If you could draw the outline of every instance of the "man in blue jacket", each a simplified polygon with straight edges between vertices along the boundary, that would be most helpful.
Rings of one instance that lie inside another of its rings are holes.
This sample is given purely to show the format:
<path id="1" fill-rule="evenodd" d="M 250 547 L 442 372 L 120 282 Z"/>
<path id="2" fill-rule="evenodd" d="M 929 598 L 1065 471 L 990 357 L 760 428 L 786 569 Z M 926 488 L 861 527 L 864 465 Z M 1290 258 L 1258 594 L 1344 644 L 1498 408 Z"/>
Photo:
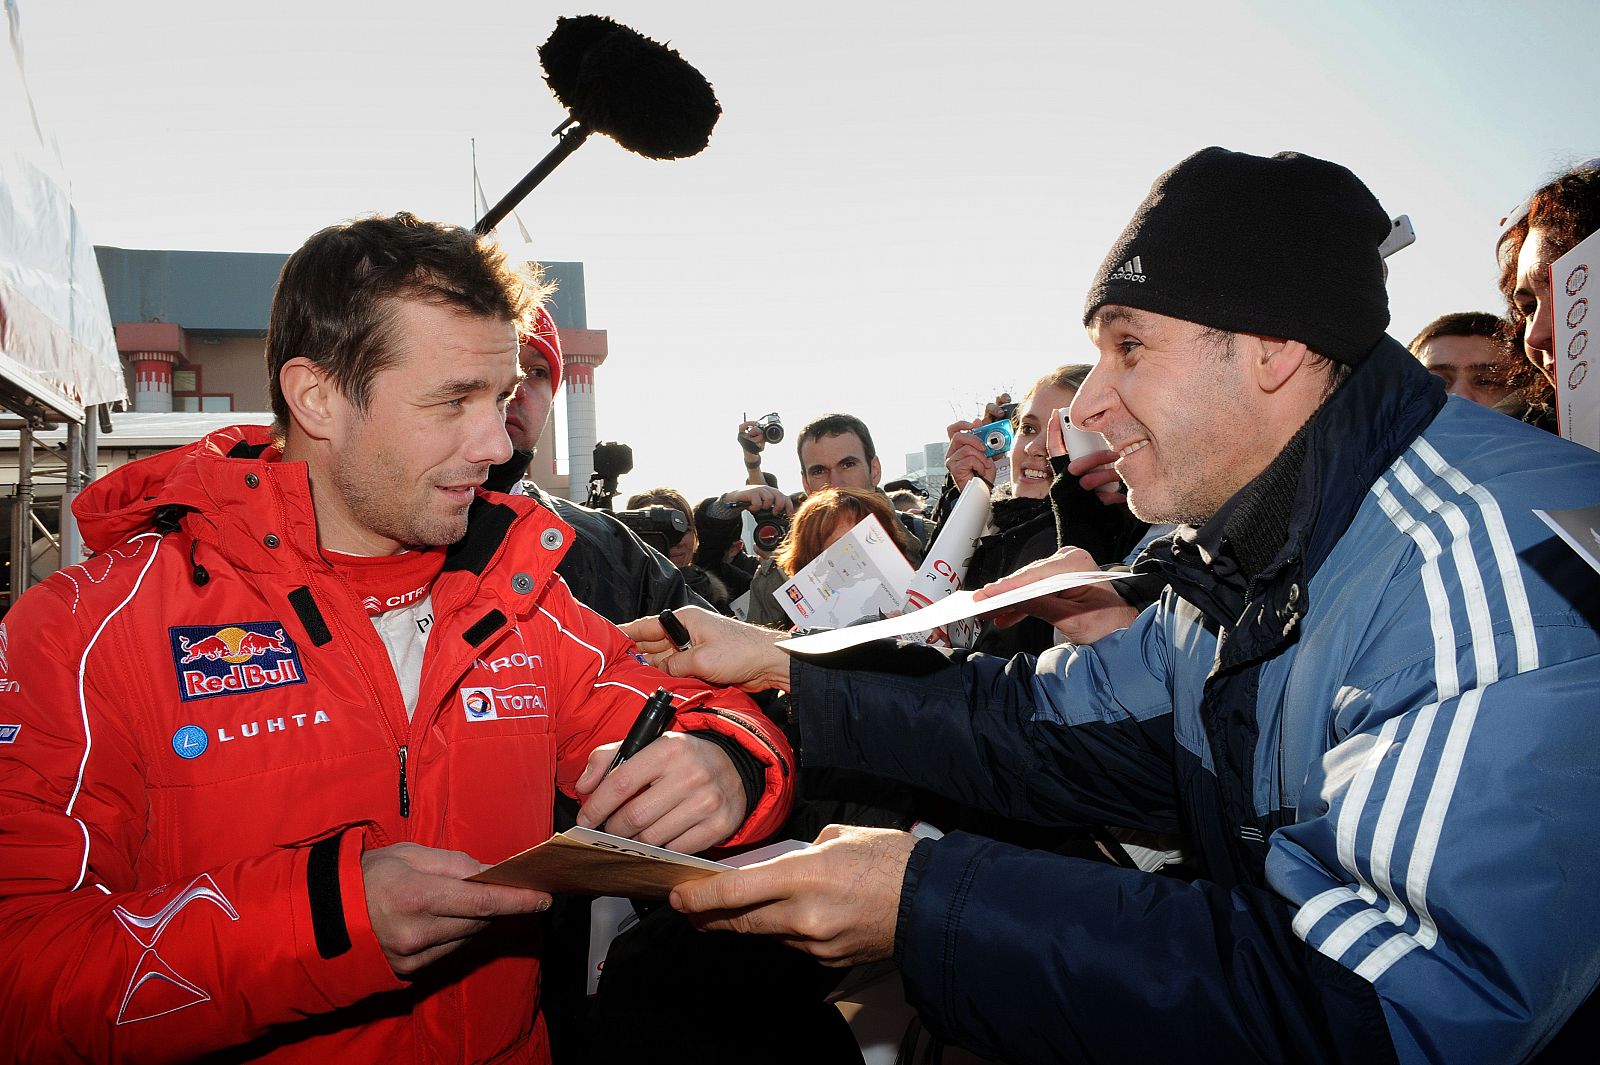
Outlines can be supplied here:
<path id="1" fill-rule="evenodd" d="M 1255 157 L 1207 148 L 1162 175 L 1100 270 L 1083 315 L 1101 357 L 1071 410 L 1074 423 L 1106 434 L 1136 514 L 1181 526 L 1145 554 L 1170 584 L 1160 601 L 1110 636 L 1011 661 L 873 644 L 824 663 L 787 659 L 764 635 L 694 614 L 692 650 L 678 653 L 646 622 L 630 633 L 669 671 L 792 690 L 806 762 L 864 768 L 935 788 L 1010 817 L 1184 833 L 1197 876 L 1189 881 L 1023 850 L 957 832 L 934 842 L 863 829 L 830 830 L 817 848 L 678 888 L 672 902 L 709 926 L 772 934 L 837 964 L 894 956 L 913 1004 L 940 1035 L 1006 1061 L 1516 1061 L 1563 1053 L 1557 1038 L 1600 980 L 1600 931 L 1592 901 L 1600 874 L 1593 813 L 1600 808 L 1600 579 L 1532 513 L 1600 503 L 1600 455 L 1453 398 L 1390 337 L 1379 245 L 1389 221 L 1370 191 L 1345 168 L 1301 155 Z M 1033 609 L 1061 619 L 1069 607 L 1047 599 Z"/>

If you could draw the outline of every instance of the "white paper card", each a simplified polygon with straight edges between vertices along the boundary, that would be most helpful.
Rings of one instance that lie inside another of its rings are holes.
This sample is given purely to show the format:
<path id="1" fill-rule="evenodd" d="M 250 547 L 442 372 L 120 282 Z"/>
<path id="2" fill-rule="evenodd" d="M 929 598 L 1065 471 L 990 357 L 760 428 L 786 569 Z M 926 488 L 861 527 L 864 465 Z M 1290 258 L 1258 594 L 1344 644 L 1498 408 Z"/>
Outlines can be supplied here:
<path id="1" fill-rule="evenodd" d="M 1600 451 L 1600 344 L 1600 313 L 1596 313 L 1600 297 L 1600 230 L 1583 240 L 1552 264 L 1553 348 L 1557 408 L 1560 436 Z"/>
<path id="2" fill-rule="evenodd" d="M 643 843 L 639 841 L 593 829 L 575 826 L 561 833 L 569 838 L 593 847 L 611 851 L 626 853 L 657 861 L 709 870 L 723 870 L 731 867 L 723 863 Z"/>
<path id="3" fill-rule="evenodd" d="M 875 516 L 868 515 L 773 594 L 796 627 L 834 627 L 847 625 L 864 617 L 896 613 L 902 609 L 904 595 L 916 572 Z"/>
<path id="4" fill-rule="evenodd" d="M 937 627 L 1071 588 L 1081 587 L 1129 576 L 1125 572 L 1082 571 L 1055 575 L 979 602 L 973 602 L 974 591 L 955 592 L 921 610 L 900 616 L 782 641 L 777 646 L 791 653 L 810 654 L 826 654 L 856 646 L 874 639 L 894 637 Z"/>
<path id="5" fill-rule="evenodd" d="M 1557 511 L 1534 510 L 1534 514 L 1542 520 L 1598 572 L 1600 572 L 1600 504 L 1587 507 Z"/>

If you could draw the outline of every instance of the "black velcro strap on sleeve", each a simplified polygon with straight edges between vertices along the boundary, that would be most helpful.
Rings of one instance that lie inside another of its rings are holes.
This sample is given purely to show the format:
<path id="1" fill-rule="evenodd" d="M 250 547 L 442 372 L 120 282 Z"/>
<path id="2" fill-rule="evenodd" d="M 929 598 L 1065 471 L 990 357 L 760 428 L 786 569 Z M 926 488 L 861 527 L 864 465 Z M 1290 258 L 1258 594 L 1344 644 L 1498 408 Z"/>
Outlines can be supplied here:
<path id="1" fill-rule="evenodd" d="M 331 641 L 331 633 L 308 587 L 303 586 L 290 591 L 288 598 L 312 642 L 317 646 L 323 646 Z"/>
<path id="2" fill-rule="evenodd" d="M 735 767 L 745 791 L 747 802 L 745 813 L 746 820 L 753 813 L 763 793 L 765 766 L 734 738 L 712 730 L 689 730 L 687 734 L 712 742 L 726 753 Z"/>
<path id="3" fill-rule="evenodd" d="M 463 633 L 463 639 L 471 645 L 476 646 L 480 645 L 506 623 L 507 619 L 504 613 L 496 609 L 490 611 L 481 618 Z"/>
<path id="4" fill-rule="evenodd" d="M 339 860 L 341 837 L 335 836 L 316 842 L 310 849 L 307 864 L 307 887 L 315 939 L 319 955 L 325 959 L 336 958 L 349 951 L 352 943 L 344 918 L 341 885 L 339 879 Z"/>

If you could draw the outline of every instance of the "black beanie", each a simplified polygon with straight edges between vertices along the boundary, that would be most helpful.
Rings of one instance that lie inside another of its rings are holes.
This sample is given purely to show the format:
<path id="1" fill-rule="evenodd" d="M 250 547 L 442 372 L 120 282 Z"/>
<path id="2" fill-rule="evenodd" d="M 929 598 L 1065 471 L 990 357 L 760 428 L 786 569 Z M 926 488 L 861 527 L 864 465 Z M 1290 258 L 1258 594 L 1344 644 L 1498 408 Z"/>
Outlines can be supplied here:
<path id="1" fill-rule="evenodd" d="M 1266 158 L 1210 147 L 1193 154 L 1159 177 L 1098 272 L 1085 303 L 1084 325 L 1103 304 L 1128 306 L 1223 330 L 1301 341 L 1318 354 L 1352 366 L 1361 361 L 1380 339 L 1390 320 L 1380 246 L 1392 227 L 1386 212 L 1360 179 L 1343 166 L 1290 151 Z"/>

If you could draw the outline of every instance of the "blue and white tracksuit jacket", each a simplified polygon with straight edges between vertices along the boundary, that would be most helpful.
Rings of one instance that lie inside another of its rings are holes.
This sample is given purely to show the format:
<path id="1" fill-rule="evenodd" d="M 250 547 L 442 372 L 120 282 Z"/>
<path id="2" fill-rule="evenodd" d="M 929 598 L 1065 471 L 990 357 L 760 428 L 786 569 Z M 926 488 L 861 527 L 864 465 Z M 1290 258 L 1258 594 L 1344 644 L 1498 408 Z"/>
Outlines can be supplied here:
<path id="1" fill-rule="evenodd" d="M 1230 614 L 1182 535 L 1152 548 L 1173 586 L 1129 628 L 1091 645 L 1006 660 L 870 645 L 828 665 L 796 661 L 793 676 L 805 761 L 873 769 L 1021 819 L 1114 824 L 1186 835 L 1202 875 L 1191 883 L 953 834 L 914 851 L 901 902 L 895 949 L 912 1001 L 941 1036 L 1009 1061 L 1511 1062 L 1535 1057 L 1600 983 L 1600 634 L 1600 578 L 1532 513 L 1600 503 L 1600 455 L 1443 393 L 1397 343 L 1386 338 L 1314 418 L 1287 543 Z"/>

